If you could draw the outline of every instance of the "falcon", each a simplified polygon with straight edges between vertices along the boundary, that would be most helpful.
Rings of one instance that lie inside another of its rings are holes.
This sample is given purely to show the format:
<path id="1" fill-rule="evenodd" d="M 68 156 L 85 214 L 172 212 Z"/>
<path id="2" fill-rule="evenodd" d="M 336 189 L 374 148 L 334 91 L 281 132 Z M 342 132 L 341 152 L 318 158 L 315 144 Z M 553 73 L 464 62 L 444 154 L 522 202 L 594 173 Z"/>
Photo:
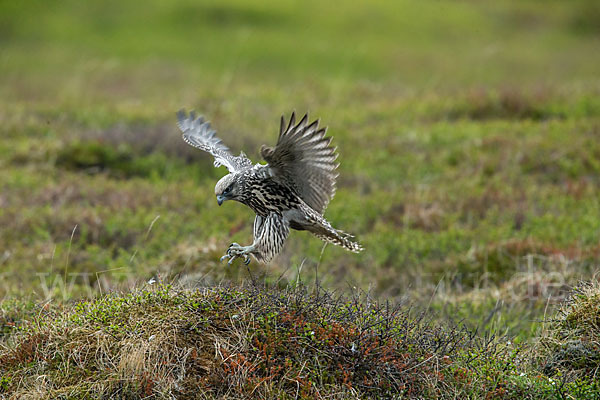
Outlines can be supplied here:
<path id="1" fill-rule="evenodd" d="M 262 146 L 260 152 L 267 164 L 253 163 L 243 152 L 235 157 L 216 135 L 209 122 L 201 116 L 197 118 L 193 111 L 188 115 L 184 109 L 177 112 L 178 126 L 186 143 L 209 153 L 214 157 L 214 167 L 224 166 L 230 171 L 214 186 L 218 206 L 229 200 L 235 200 L 251 208 L 256 214 L 253 227 L 254 243 L 245 247 L 233 242 L 220 260 L 229 259 L 229 265 L 237 258 L 242 258 L 247 265 L 250 261 L 250 255 L 263 263 L 268 263 L 281 251 L 290 229 L 309 231 L 323 241 L 337 245 L 353 252 L 359 252 L 364 249 L 349 234 L 334 228 L 322 215 L 336 191 L 337 150 L 330 145 L 332 138 L 325 136 L 326 128 L 319 128 L 319 120 L 309 123 L 307 114 L 297 122 L 293 112 L 288 124 L 282 115 L 277 144 L 274 148 Z"/>

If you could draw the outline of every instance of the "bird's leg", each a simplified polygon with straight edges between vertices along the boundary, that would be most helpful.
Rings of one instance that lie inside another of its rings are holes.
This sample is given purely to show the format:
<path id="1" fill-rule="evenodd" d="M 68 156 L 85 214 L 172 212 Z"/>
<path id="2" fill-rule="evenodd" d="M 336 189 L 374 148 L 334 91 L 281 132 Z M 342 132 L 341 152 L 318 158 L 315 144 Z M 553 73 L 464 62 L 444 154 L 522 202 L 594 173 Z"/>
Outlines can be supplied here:
<path id="1" fill-rule="evenodd" d="M 237 243 L 232 243 L 227 250 L 225 255 L 221 256 L 220 262 L 228 258 L 229 258 L 228 265 L 231 265 L 236 258 L 244 257 L 244 263 L 247 265 L 251 262 L 250 255 L 255 249 L 255 245 L 242 246 Z"/>

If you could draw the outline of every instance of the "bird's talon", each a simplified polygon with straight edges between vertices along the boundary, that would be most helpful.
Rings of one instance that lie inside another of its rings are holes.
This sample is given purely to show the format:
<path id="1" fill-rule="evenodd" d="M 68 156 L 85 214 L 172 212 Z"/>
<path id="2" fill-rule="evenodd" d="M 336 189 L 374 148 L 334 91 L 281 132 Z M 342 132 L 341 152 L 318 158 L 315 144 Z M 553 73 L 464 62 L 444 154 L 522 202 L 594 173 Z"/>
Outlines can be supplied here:
<path id="1" fill-rule="evenodd" d="M 220 258 L 220 262 L 221 262 L 230 256 L 227 254 L 226 254 L 224 255 Z"/>
<path id="2" fill-rule="evenodd" d="M 237 243 L 232 243 L 226 251 L 226 254 L 221 257 L 220 260 L 221 261 L 228 259 L 228 265 L 232 265 L 236 258 L 243 258 L 244 262 L 247 266 L 251 260 L 248 253 L 247 248 L 242 246 Z"/>

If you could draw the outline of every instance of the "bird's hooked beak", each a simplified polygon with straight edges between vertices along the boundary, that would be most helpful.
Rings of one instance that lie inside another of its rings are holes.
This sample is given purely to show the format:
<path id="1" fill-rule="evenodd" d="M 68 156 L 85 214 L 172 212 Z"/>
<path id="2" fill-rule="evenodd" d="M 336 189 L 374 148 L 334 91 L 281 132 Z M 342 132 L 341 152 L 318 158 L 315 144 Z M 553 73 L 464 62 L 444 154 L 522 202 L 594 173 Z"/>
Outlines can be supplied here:
<path id="1" fill-rule="evenodd" d="M 217 195 L 216 198 L 217 196 L 217 201 L 219 206 L 223 205 L 222 204 L 226 199 L 226 197 L 222 195 Z"/>

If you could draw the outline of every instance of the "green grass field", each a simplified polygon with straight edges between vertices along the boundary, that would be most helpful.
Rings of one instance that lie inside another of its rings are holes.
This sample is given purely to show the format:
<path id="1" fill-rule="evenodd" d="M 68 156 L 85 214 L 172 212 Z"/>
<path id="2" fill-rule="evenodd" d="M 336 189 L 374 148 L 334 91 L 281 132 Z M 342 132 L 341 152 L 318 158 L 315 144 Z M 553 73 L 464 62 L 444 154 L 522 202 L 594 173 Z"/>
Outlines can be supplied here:
<path id="1" fill-rule="evenodd" d="M 340 295 L 363 290 L 379 301 L 408 302 L 442 324 L 460 321 L 479 334 L 507 335 L 515 342 L 531 347 L 546 330 L 543 321 L 553 315 L 580 281 L 595 281 L 600 268 L 600 8 L 595 1 L 377 1 L 366 3 L 323 4 L 319 2 L 155 1 L 0 2 L 0 300 L 0 358 L 19 341 L 16 327 L 28 326 L 45 304 L 60 311 L 84 299 L 102 299 L 111 291 L 127 293 L 154 277 L 178 287 L 207 287 L 257 282 L 275 287 L 319 285 Z M 218 259 L 231 242 L 251 243 L 253 213 L 239 203 L 217 206 L 213 186 L 227 171 L 213 168 L 211 157 L 184 144 L 174 121 L 179 108 L 194 109 L 208 117 L 226 144 L 259 162 L 258 148 L 276 141 L 280 115 L 307 112 L 328 127 L 340 154 L 338 190 L 325 215 L 335 226 L 357 235 L 366 250 L 357 256 L 322 242 L 304 232 L 292 232 L 283 252 L 271 265 L 227 266 Z M 2 380 L 11 375 L 0 368 L 0 395 L 11 386 Z"/>

